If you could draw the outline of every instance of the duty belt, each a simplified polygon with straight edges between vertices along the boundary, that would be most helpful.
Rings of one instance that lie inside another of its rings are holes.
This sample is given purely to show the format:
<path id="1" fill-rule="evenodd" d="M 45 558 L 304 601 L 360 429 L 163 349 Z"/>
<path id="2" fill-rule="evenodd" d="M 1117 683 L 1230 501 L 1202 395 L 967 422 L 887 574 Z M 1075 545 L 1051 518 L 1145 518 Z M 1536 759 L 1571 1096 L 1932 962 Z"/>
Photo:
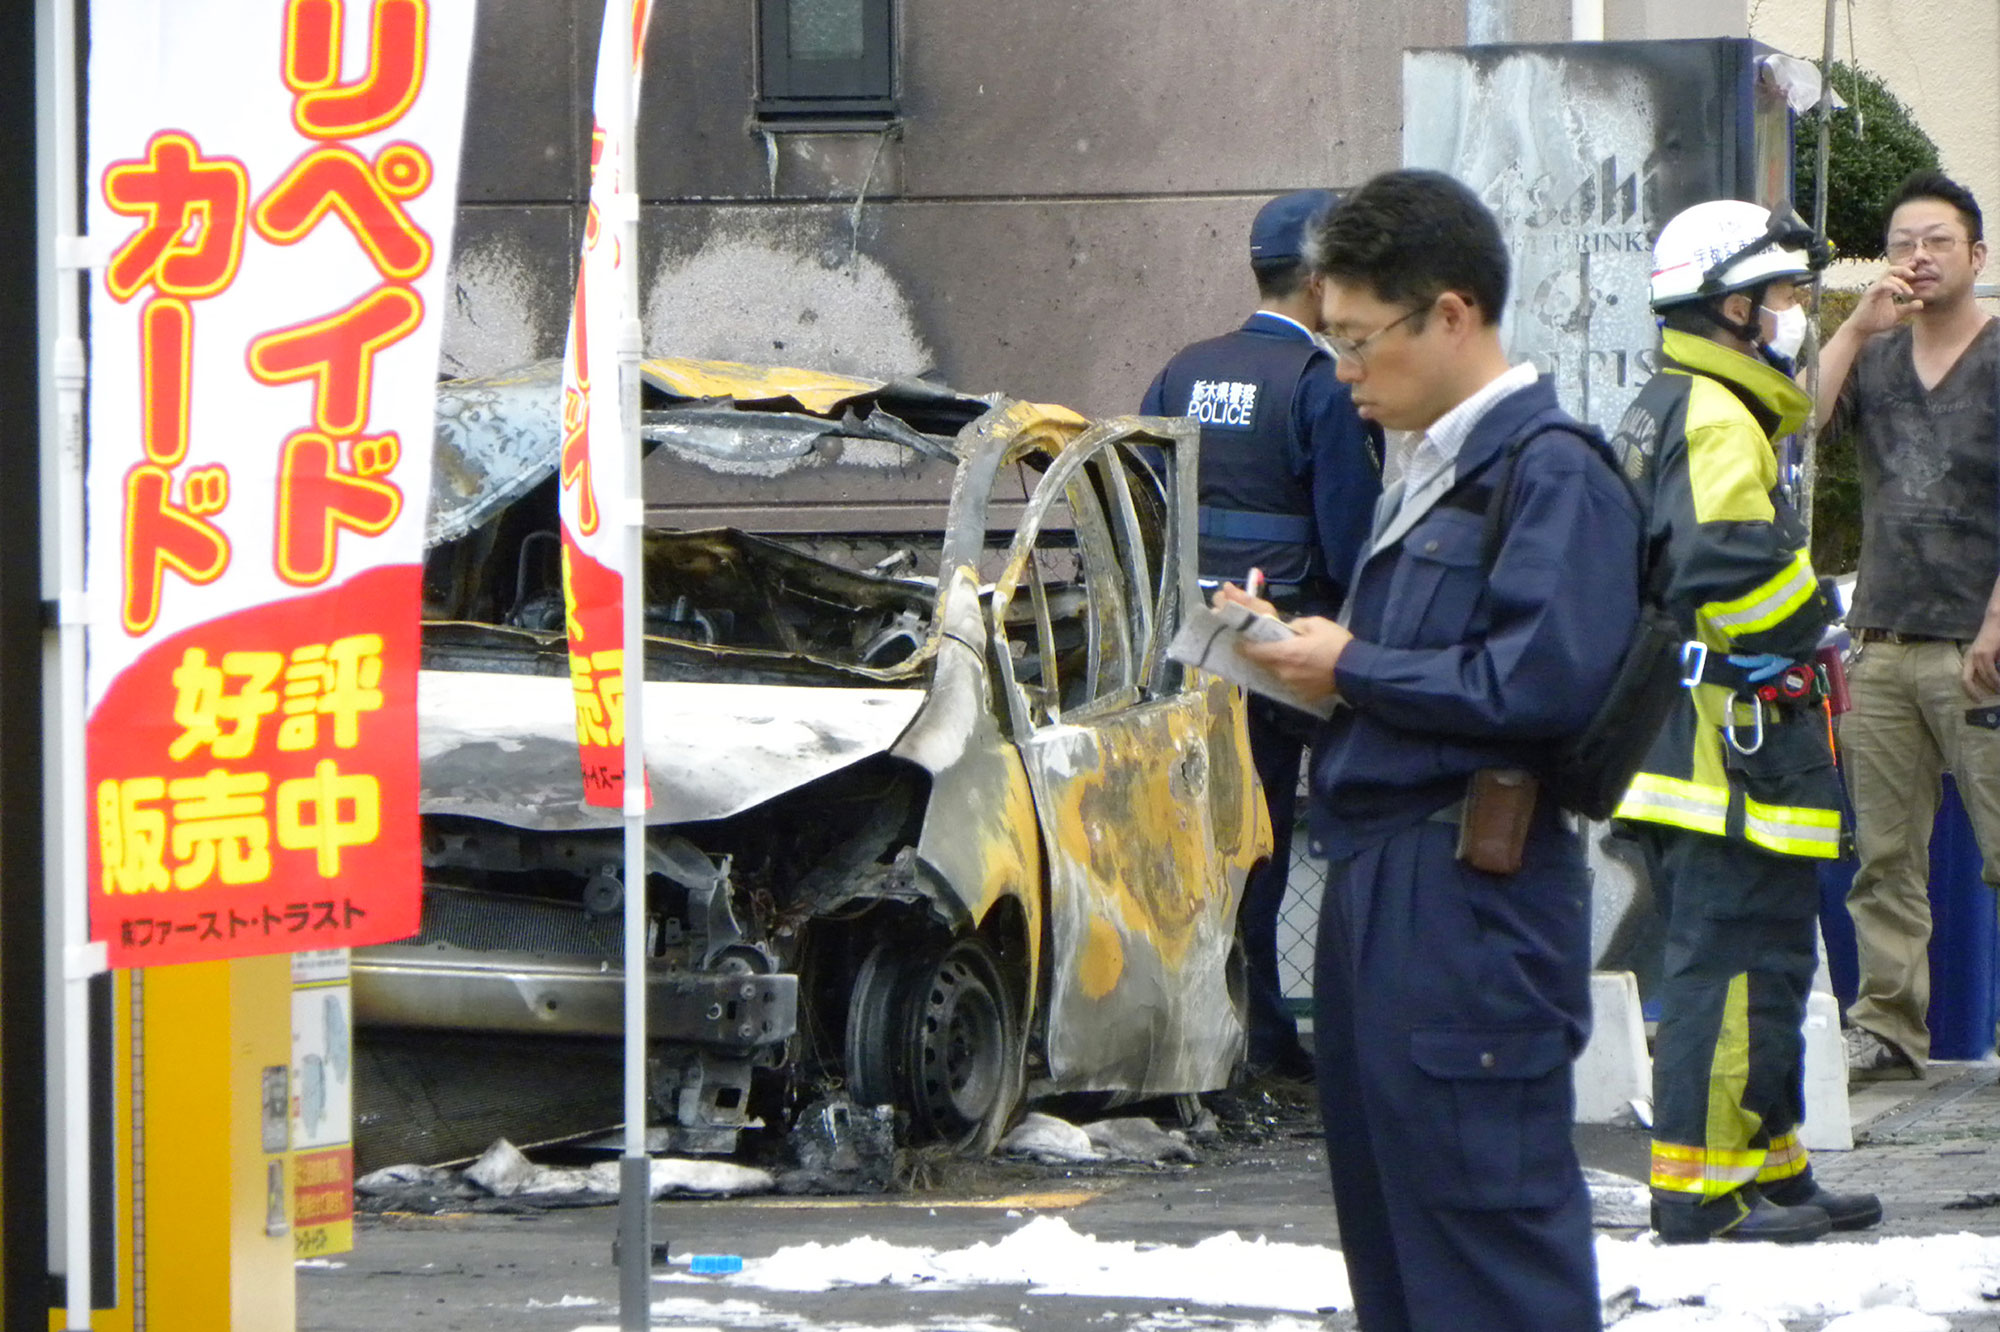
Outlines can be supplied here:
<path id="1" fill-rule="evenodd" d="M 1312 519 L 1306 515 L 1223 508 L 1218 506 L 1200 505 L 1197 512 L 1197 528 L 1199 535 L 1232 540 L 1263 541 L 1294 545 L 1308 545 L 1313 541 L 1314 528 Z"/>
<path id="2" fill-rule="evenodd" d="M 1698 641 L 1690 640 L 1682 645 L 1682 684 L 1691 689 L 1699 683 L 1727 688 L 1731 694 L 1724 717 L 1722 734 L 1729 747 L 1744 755 L 1756 753 L 1763 744 L 1767 707 L 1773 720 L 1781 722 L 1819 706 L 1830 691 L 1816 664 L 1796 661 L 1765 680 L 1751 680 L 1752 669 L 1735 664 Z M 1738 735 L 1737 706 L 1748 703 L 1752 708 L 1752 737 L 1746 744 Z"/>
<path id="3" fill-rule="evenodd" d="M 1737 665 L 1700 642 L 1691 641 L 1682 646 L 1683 684 L 1689 687 L 1699 684 L 1718 685 L 1745 699 L 1754 698 L 1768 704 L 1814 705 L 1826 694 L 1813 663 L 1797 662 L 1763 680 L 1752 680 L 1752 669 Z"/>

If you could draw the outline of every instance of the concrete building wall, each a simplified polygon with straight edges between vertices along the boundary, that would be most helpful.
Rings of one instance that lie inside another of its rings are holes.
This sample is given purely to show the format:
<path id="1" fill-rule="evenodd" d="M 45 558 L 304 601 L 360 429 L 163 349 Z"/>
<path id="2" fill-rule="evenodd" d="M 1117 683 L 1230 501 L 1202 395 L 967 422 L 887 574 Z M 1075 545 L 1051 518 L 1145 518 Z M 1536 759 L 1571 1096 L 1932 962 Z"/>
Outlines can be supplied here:
<path id="1" fill-rule="evenodd" d="M 690 0 L 658 9 L 648 47 L 639 174 L 645 205 L 641 279 L 651 350 L 798 362 L 888 374 L 932 373 L 958 386 L 1066 402 L 1093 413 L 1130 410 L 1159 364 L 1180 345 L 1235 324 L 1255 300 L 1245 253 L 1248 222 L 1263 198 L 1286 189 L 1355 183 L 1401 160 L 1400 52 L 1464 40 L 1467 0 L 1385 6 L 1369 0 L 1144 0 L 1116 7 L 1079 0 L 902 0 L 899 11 L 901 121 L 895 133 L 759 134 L 754 128 L 754 8 L 740 0 Z M 445 369 L 470 374 L 560 353 L 574 268 L 600 0 L 481 0 Z M 1512 40 L 1560 40 L 1568 32 L 1568 0 L 1476 0 L 1501 11 Z"/>
<path id="2" fill-rule="evenodd" d="M 1915 118 L 1938 145 L 1943 169 L 1974 192 L 1984 210 L 2000 219 L 2000 103 L 2000 5 L 1988 0 L 1898 0 L 1892 4 L 1840 4 L 1837 17 L 1836 54 L 1877 76 L 1909 106 Z M 1755 0 L 1751 20 L 1752 35 L 1781 50 L 1815 60 L 1823 53 L 1826 0 Z"/>
<path id="3" fill-rule="evenodd" d="M 1749 11 L 1750 0 L 1603 0 L 1605 40 L 1654 40 L 1752 36 Z"/>
<path id="4" fill-rule="evenodd" d="M 689 0 L 659 9 L 648 49 L 640 165 L 645 224 L 642 278 L 651 348 L 895 374 L 930 373 L 963 387 L 1064 401 L 1096 414 L 1127 409 L 1174 348 L 1233 324 L 1252 303 L 1244 236 L 1258 203 L 1283 189 L 1356 183 L 1401 160 L 1401 52 L 1463 42 L 1469 24 L 1515 42 L 1563 41 L 1569 31 L 1569 0 L 1142 0 L 1114 6 L 1078 0 L 899 0 L 901 119 L 894 133 L 760 134 L 754 129 L 754 7 L 743 0 Z M 576 257 L 600 0 L 481 0 L 444 368 L 469 374 L 560 353 Z M 2000 200 L 2000 5 L 1950 0 L 1852 6 L 1857 58 L 1898 90 L 1942 148 L 1945 166 L 1990 203 Z M 1749 35 L 1801 56 L 1819 53 L 1825 0 L 1602 0 L 1607 39 Z"/>

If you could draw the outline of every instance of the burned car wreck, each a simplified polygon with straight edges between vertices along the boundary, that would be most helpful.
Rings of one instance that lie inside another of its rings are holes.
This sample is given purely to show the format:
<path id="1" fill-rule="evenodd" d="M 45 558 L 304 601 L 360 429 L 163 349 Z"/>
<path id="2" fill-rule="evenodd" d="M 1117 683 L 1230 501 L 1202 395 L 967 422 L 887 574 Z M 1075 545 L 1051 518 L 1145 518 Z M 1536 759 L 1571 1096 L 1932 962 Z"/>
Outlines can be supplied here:
<path id="1" fill-rule="evenodd" d="M 1234 688 L 1173 663 L 1164 650 L 1195 590 L 1193 434 L 1139 417 L 1090 424 L 1066 410 L 936 388 L 717 362 L 645 362 L 647 875 L 650 1108 L 656 1146 L 673 1152 L 730 1153 L 807 1115 L 892 1105 L 906 1140 L 990 1150 L 1024 1100 L 1057 1093 L 1179 1094 L 1224 1086 L 1243 1049 L 1241 964 L 1233 927 L 1243 881 L 1272 840 Z M 355 953 L 358 1167 L 472 1156 L 501 1134 L 525 1145 L 617 1124 L 623 860 L 617 813 L 584 804 L 566 640 L 556 497 L 560 366 L 552 361 L 511 375 L 441 384 L 420 696 L 425 901 L 419 936 Z"/>

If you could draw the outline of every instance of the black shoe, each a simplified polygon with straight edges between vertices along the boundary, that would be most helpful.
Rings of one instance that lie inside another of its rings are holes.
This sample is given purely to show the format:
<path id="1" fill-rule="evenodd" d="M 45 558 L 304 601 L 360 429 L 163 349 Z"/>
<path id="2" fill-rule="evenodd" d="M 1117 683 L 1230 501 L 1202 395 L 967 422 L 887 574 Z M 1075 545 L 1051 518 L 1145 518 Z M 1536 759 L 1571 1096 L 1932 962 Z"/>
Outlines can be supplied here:
<path id="1" fill-rule="evenodd" d="M 1828 1214 L 1817 1206 L 1780 1206 L 1766 1199 L 1754 1185 L 1745 1185 L 1734 1191 L 1706 1201 L 1677 1197 L 1663 1198 L 1656 1194 L 1652 1204 L 1652 1226 L 1664 1244 L 1679 1244 L 1723 1240 L 1758 1241 L 1789 1243 L 1812 1241 L 1825 1235 L 1832 1229 Z"/>
<path id="2" fill-rule="evenodd" d="M 1275 1058 L 1269 1059 L 1252 1058 L 1247 1063 L 1245 1071 L 1247 1077 L 1252 1080 L 1274 1079 L 1311 1084 L 1315 1081 L 1315 1065 L 1313 1056 L 1295 1039 L 1289 1047 Z"/>
<path id="3" fill-rule="evenodd" d="M 1814 1207 L 1826 1212 L 1832 1229 L 1841 1231 L 1864 1229 L 1877 1225 L 1884 1214 L 1879 1198 L 1871 1193 L 1836 1194 L 1825 1190 L 1809 1171 L 1780 1182 L 1758 1185 L 1759 1190 L 1768 1201 L 1781 1207 Z"/>
<path id="4" fill-rule="evenodd" d="M 1299 1082 L 1310 1083 L 1315 1082 L 1316 1070 L 1313 1056 L 1300 1045 L 1295 1044 L 1277 1060 L 1271 1071 L 1278 1077 Z"/>

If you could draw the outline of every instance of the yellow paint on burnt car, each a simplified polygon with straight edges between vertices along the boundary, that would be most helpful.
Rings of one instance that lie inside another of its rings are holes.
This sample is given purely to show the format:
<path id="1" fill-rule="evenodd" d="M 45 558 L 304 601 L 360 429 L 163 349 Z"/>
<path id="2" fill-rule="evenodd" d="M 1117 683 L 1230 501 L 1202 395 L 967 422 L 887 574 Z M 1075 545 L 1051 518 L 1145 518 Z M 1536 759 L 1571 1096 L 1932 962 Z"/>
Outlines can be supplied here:
<path id="1" fill-rule="evenodd" d="M 1123 973 L 1124 959 L 1122 939 L 1116 927 L 1102 917 L 1091 920 L 1079 965 L 1079 976 L 1083 994 L 1090 999 L 1101 999 L 1114 989 Z"/>
<path id="2" fill-rule="evenodd" d="M 885 381 L 790 367 L 685 358 L 649 358 L 641 363 L 645 381 L 674 396 L 695 399 L 728 399 L 739 402 L 780 402 L 788 399 L 816 415 L 830 415 L 845 401 L 879 392 Z"/>
<path id="3" fill-rule="evenodd" d="M 1019 899 L 1024 912 L 1031 975 L 1039 975 L 1042 940 L 1041 856 L 1031 787 L 1018 755 L 1010 747 L 999 750 L 1007 786 L 999 801 L 980 810 L 976 832 L 980 845 L 979 859 L 985 870 L 981 900 L 974 909 L 975 918 L 983 921 L 989 912 L 1005 898 Z M 1031 1014 L 1036 1007 L 1035 987 L 1031 986 L 1026 1005 Z"/>
<path id="4" fill-rule="evenodd" d="M 1216 850 L 1236 872 L 1236 881 L 1271 853 L 1275 842 L 1268 805 L 1257 777 L 1247 735 L 1247 694 L 1217 677 L 1209 677 L 1205 693 L 1210 714 L 1209 741 L 1211 796 Z"/>
<path id="5" fill-rule="evenodd" d="M 888 381 L 799 368 L 691 358 L 649 358 L 642 362 L 642 374 L 648 383 L 673 396 L 692 399 L 728 399 L 737 403 L 793 404 L 814 415 L 834 417 L 845 403 L 881 392 Z M 1065 406 L 1015 401 L 1008 404 L 999 421 L 1053 450 L 1089 424 L 1085 418 Z"/>
<path id="6" fill-rule="evenodd" d="M 993 436 L 1001 438 L 1012 436 L 1008 441 L 1009 460 L 1031 452 L 1044 451 L 1052 455 L 1058 453 L 1072 440 L 1089 427 L 1087 419 L 1068 408 L 1052 404 L 1012 401 L 987 423 Z"/>
<path id="7" fill-rule="evenodd" d="M 1186 709 L 1145 708 L 1148 724 L 1135 725 L 1123 716 L 1077 732 L 1080 741 L 1097 745 L 1097 760 L 1080 780 L 1062 786 L 1057 820 L 1064 853 L 1074 863 L 1087 866 L 1090 878 L 1125 931 L 1146 938 L 1169 969 L 1178 969 L 1212 894 L 1228 891 L 1226 884 L 1212 882 L 1199 806 L 1206 780 L 1200 730 Z"/>
<path id="8" fill-rule="evenodd" d="M 1043 931 L 1042 846 L 1036 827 L 1032 789 L 1019 752 L 1004 738 L 992 713 L 991 692 L 984 661 L 984 623 L 976 568 L 964 564 L 953 571 L 939 600 L 936 668 L 926 709 L 898 743 L 896 753 L 931 772 L 935 777 L 918 852 L 972 921 L 982 923 L 1006 899 L 1020 903 L 1030 975 L 1039 975 Z M 1038 1006 L 1033 986 L 1023 1002 L 1030 1013 Z"/>
<path id="9" fill-rule="evenodd" d="M 1207 748 L 1208 712 L 1201 694 L 1180 694 L 1095 717 L 1040 728 L 1029 743 L 1029 767 L 1049 844 L 1050 938 L 1049 1071 L 1055 1086 L 1112 1087 L 1151 1093 L 1221 1086 L 1241 1048 L 1242 1030 L 1227 979 L 1241 874 L 1215 852 L 1211 827 Z"/>

